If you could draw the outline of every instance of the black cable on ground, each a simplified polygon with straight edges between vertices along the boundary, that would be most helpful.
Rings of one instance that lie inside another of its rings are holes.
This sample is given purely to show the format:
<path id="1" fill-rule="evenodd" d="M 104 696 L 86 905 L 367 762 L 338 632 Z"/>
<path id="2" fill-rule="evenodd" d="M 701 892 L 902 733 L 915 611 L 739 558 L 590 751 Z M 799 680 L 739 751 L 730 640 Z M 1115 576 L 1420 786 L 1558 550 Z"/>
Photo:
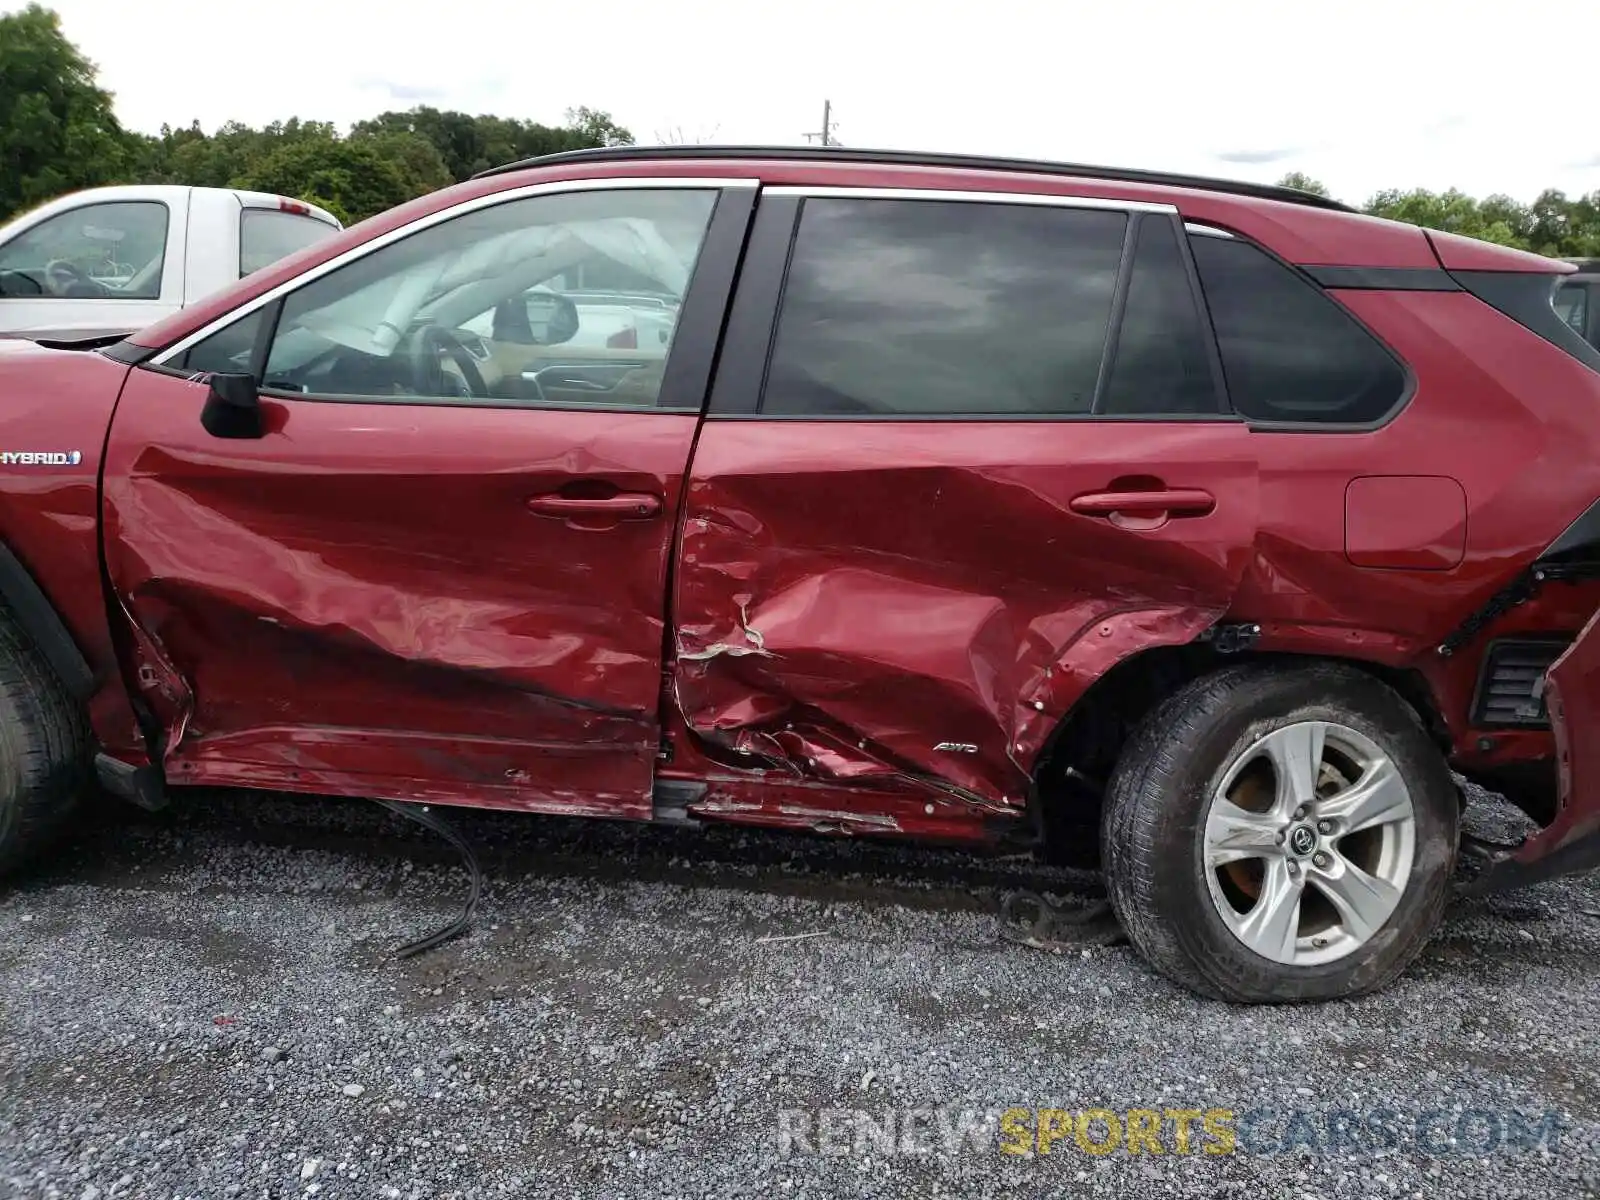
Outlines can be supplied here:
<path id="1" fill-rule="evenodd" d="M 399 947 L 394 953 L 396 958 L 407 958 L 420 954 L 460 935 L 470 929 L 482 893 L 483 877 L 480 865 L 473 850 L 462 834 L 453 826 L 424 806 L 380 799 L 375 801 L 383 807 L 436 833 L 452 844 L 460 853 L 471 878 L 469 896 L 459 916 L 452 922 L 433 933 Z"/>

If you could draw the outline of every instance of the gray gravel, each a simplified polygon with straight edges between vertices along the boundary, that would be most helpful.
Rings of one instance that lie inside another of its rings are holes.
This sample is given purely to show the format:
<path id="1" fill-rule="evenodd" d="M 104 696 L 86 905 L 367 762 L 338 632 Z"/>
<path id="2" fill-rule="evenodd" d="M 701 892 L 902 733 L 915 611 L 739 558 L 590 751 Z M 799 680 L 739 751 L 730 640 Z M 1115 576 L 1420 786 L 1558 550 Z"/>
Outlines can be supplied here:
<path id="1" fill-rule="evenodd" d="M 1600 1021 L 1600 884 L 1575 880 L 1452 907 L 1446 926 L 1402 982 L 1378 997 L 1308 1009 L 1246 1009 L 1199 1001 L 1149 973 L 1126 947 L 1053 955 L 997 939 L 996 901 L 1007 886 L 1087 887 L 1087 877 L 959 853 L 720 830 L 696 831 L 468 813 L 458 823 L 483 853 L 489 888 L 474 932 L 418 959 L 394 960 L 391 949 L 450 918 L 467 885 L 451 849 L 370 804 L 208 794 L 154 817 L 118 809 L 91 823 L 58 860 L 0 891 L 0 1197 L 109 1197 L 1240 1196 L 1558 1197 L 1600 1194 L 1596 1029 Z M 936 1110 L 921 1125 L 1009 1107 L 1227 1109 L 1261 1118 L 1232 1155 L 1169 1153 L 1088 1155 L 1068 1135 L 1047 1155 L 1001 1155 L 993 1138 L 947 1154 L 926 1134 L 905 1153 L 841 1134 L 826 1153 L 780 1152 L 779 1110 L 859 1109 L 877 1121 L 900 1109 Z M 1513 1114 L 1559 1113 L 1561 1132 L 1538 1146 L 1488 1145 Z M 1340 1109 L 1355 1113 L 1359 1135 L 1339 1146 L 1327 1132 Z M 1504 833 L 1504 813 L 1487 812 L 1485 829 Z M 1477 1148 L 1448 1144 L 1459 1123 Z"/>

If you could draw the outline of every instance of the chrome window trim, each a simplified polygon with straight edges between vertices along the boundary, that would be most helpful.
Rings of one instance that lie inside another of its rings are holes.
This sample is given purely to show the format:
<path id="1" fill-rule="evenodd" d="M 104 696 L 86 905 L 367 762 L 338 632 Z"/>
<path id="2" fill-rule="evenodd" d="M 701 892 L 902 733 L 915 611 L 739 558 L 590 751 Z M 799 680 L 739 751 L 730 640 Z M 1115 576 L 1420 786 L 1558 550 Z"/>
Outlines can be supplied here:
<path id="1" fill-rule="evenodd" d="M 1144 213 L 1175 214 L 1178 210 L 1174 204 L 1143 201 L 1029 192 L 956 190 L 910 187 L 785 185 L 764 187 L 763 194 L 775 197 L 901 199 L 977 203 L 994 203 Z"/>
<path id="2" fill-rule="evenodd" d="M 526 198 L 556 193 L 617 190 L 721 190 L 759 187 L 759 180 L 751 177 L 737 178 L 628 176 L 607 178 L 567 180 L 536 184 L 489 193 L 427 215 L 368 240 L 280 284 L 225 313 L 151 357 L 146 365 L 159 367 L 225 327 L 292 292 L 393 243 L 461 215 Z"/>
<path id="3" fill-rule="evenodd" d="M 1187 233 L 1197 235 L 1229 240 L 1235 240 L 1235 235 L 1229 231 L 1213 226 L 1197 222 L 1189 221 L 1184 223 L 1184 228 Z"/>

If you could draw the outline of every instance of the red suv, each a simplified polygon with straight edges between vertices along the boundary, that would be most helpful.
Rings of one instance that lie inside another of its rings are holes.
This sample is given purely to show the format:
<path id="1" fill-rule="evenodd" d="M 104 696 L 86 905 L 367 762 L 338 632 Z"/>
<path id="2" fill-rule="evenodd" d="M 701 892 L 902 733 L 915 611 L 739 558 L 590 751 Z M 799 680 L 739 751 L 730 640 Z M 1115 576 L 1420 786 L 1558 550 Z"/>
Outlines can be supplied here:
<path id="1" fill-rule="evenodd" d="M 845 151 L 676 148 L 585 151 L 508 166 L 369 220 L 126 340 L 91 351 L 9 344 L 0 351 L 0 596 L 0 859 L 34 856 L 88 777 L 148 805 L 178 786 L 219 785 L 656 821 L 719 822 L 971 842 L 1098 845 L 1112 902 L 1133 944 L 1162 971 L 1201 993 L 1248 1002 L 1336 997 L 1383 985 L 1416 954 L 1438 919 L 1459 849 L 1460 775 L 1507 794 L 1544 828 L 1477 876 L 1483 889 L 1589 868 L 1600 861 L 1600 742 L 1585 739 L 1600 700 L 1600 572 L 1600 356 L 1551 307 L 1560 262 L 1361 215 L 1311 195 L 1222 181 L 1045 163 Z"/>

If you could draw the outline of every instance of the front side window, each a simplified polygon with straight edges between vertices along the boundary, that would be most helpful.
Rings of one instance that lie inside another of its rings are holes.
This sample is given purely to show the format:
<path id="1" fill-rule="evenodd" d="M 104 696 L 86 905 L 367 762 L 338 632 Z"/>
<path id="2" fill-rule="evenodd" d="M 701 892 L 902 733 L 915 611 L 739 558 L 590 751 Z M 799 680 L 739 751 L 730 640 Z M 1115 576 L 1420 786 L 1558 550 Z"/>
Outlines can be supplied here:
<path id="1" fill-rule="evenodd" d="M 160 297 L 168 224 L 167 205 L 147 200 L 90 204 L 57 214 L 28 229 L 0 247 L 0 296 L 40 299 L 119 299 L 154 300 Z"/>
<path id="2" fill-rule="evenodd" d="M 1195 232 L 1189 238 L 1214 329 L 1233 408 L 1248 419 L 1266 422 L 1365 424 L 1384 418 L 1404 396 L 1407 384 L 1404 368 L 1363 326 L 1310 281 L 1246 240 Z"/>
<path id="3" fill-rule="evenodd" d="M 716 199 L 715 190 L 629 189 L 558 193 L 505 202 L 445 221 L 379 249 L 291 293 L 284 300 L 262 382 L 267 390 L 338 398 L 469 403 L 477 400 L 544 405 L 655 406 L 676 323 Z"/>
<path id="4" fill-rule="evenodd" d="M 762 414 L 877 417 L 954 416 L 1043 416 L 1091 413 L 1100 371 L 1128 220 L 1123 212 L 1038 205 L 927 200 L 813 198 L 805 201 L 791 257 L 761 409 Z"/>
<path id="5" fill-rule="evenodd" d="M 246 207 L 241 211 L 240 244 L 240 276 L 246 276 L 339 232 L 332 225 L 312 217 L 286 211 Z"/>
<path id="6" fill-rule="evenodd" d="M 168 365 L 174 369 L 192 372 L 251 374 L 253 357 L 268 309 L 260 308 L 234 321 L 173 359 Z"/>

